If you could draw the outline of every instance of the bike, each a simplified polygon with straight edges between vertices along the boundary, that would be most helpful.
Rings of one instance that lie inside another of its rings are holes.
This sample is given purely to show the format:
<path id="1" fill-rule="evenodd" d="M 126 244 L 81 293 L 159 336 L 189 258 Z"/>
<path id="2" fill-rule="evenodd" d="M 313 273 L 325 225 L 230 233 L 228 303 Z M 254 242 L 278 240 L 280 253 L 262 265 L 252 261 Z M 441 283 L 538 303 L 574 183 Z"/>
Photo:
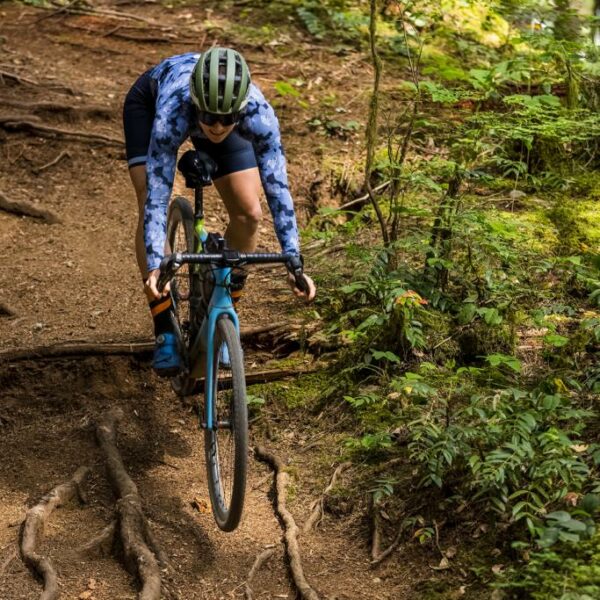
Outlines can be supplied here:
<path id="1" fill-rule="evenodd" d="M 169 281 L 175 317 L 175 330 L 178 337 L 184 368 L 171 381 L 174 391 L 181 396 L 197 393 L 202 377 L 204 401 L 199 413 L 204 435 L 208 485 L 212 508 L 217 525 L 224 531 L 233 531 L 239 524 L 243 510 L 247 471 L 248 441 L 248 423 L 243 355 L 239 334 L 239 319 L 234 309 L 230 291 L 230 278 L 233 270 L 248 265 L 262 263 L 284 263 L 293 275 L 299 290 L 306 291 L 301 259 L 295 255 L 270 253 L 244 253 L 228 249 L 223 238 L 205 230 L 203 203 L 203 188 L 211 185 L 216 166 L 208 156 L 196 151 L 187 151 L 177 165 L 186 178 L 186 186 L 195 190 L 194 212 L 185 196 L 176 197 L 170 205 L 167 220 L 167 236 L 172 254 L 162 260 L 158 285 L 161 291 Z"/>

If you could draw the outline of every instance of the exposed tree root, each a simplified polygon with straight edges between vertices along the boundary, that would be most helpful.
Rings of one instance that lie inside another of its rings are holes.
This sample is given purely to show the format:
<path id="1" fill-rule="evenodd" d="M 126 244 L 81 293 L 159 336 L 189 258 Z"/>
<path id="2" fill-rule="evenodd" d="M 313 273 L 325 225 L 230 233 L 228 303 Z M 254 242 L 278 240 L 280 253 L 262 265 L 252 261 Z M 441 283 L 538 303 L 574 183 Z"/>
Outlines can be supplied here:
<path id="1" fill-rule="evenodd" d="M 406 528 L 405 522 L 403 519 L 398 528 L 397 534 L 392 542 L 385 550 L 381 551 L 380 517 L 377 517 L 377 522 L 374 522 L 373 527 L 372 549 L 371 556 L 371 566 L 375 566 L 379 564 L 389 556 L 390 556 L 400 543 L 402 536 L 402 534 Z"/>
<path id="2" fill-rule="evenodd" d="M 57 214 L 52 211 L 41 208 L 32 203 L 25 201 L 19 201 L 11 200 L 2 192 L 0 192 L 0 210 L 21 216 L 26 216 L 42 220 L 49 224 L 53 224 L 61 222 Z"/>
<path id="3" fill-rule="evenodd" d="M 96 342 L 95 341 L 68 342 L 24 348 L 13 349 L 0 352 L 0 359 L 13 362 L 41 358 L 60 358 L 72 356 L 95 355 L 138 355 L 142 356 L 150 354 L 154 348 L 154 342 L 137 340 L 129 342 Z M 274 323 L 267 326 L 248 328 L 241 328 L 240 337 L 243 342 L 251 343 L 256 339 L 284 326 L 284 323 Z M 269 370 L 262 373 L 271 373 Z"/>
<path id="4" fill-rule="evenodd" d="M 23 84 L 27 84 L 36 86 L 40 84 L 33 80 L 16 74 L 12 72 L 0 69 L 0 81 L 4 78 L 9 79 L 18 83 Z"/>
<path id="5" fill-rule="evenodd" d="M 16 310 L 12 306 L 5 302 L 1 300 L 0 301 L 0 315 L 6 315 L 4 316 L 14 317 L 18 314 Z"/>
<path id="6" fill-rule="evenodd" d="M 123 145 L 123 140 L 112 136 L 81 131 L 64 129 L 46 126 L 31 120 L 22 120 L 20 116 L 2 116 L 0 119 L 0 127 L 6 130 L 13 131 L 27 131 L 45 137 L 60 137 L 80 141 L 92 141 L 100 143 L 122 147 Z"/>
<path id="7" fill-rule="evenodd" d="M 67 151 L 62 151 L 59 155 L 52 160 L 39 167 L 32 168 L 32 170 L 36 175 L 43 171 L 57 164 L 64 158 L 70 158 L 71 154 Z"/>
<path id="8" fill-rule="evenodd" d="M 69 115 L 79 115 L 87 117 L 98 116 L 108 118 L 114 117 L 116 110 L 112 107 L 100 105 L 82 105 L 78 106 L 51 101 L 29 102 L 23 102 L 19 100 L 7 99 L 1 100 L 5 106 L 9 106 L 28 111 L 36 115 L 40 113 L 63 113 Z"/>
<path id="9" fill-rule="evenodd" d="M 18 550 L 16 546 L 14 546 L 9 551 L 8 555 L 0 565 L 0 581 L 3 579 L 9 567 L 12 562 L 18 555 Z"/>
<path id="10" fill-rule="evenodd" d="M 43 532 L 44 525 L 54 509 L 63 505 L 76 497 L 80 497 L 80 487 L 90 472 L 90 468 L 82 467 L 76 471 L 71 480 L 54 488 L 48 493 L 33 507 L 28 510 L 21 530 L 20 547 L 22 557 L 27 566 L 42 578 L 44 588 L 39 600 L 55 600 L 58 596 L 59 592 L 56 572 L 50 560 L 36 551 L 39 540 Z"/>
<path id="11" fill-rule="evenodd" d="M 271 557 L 275 552 L 275 548 L 268 548 L 259 553 L 256 558 L 249 572 L 246 580 L 244 584 L 244 596 L 245 600 L 253 600 L 253 594 L 250 585 L 254 577 L 258 571 Z"/>
<path id="12" fill-rule="evenodd" d="M 145 23 L 152 26 L 161 26 L 156 22 L 136 14 L 132 13 L 97 7 L 86 6 L 85 3 L 74 0 L 66 5 L 54 4 L 49 6 L 41 5 L 35 5 L 34 8 L 52 11 L 49 15 L 36 20 L 36 23 L 45 18 L 49 18 L 66 13 L 76 15 L 96 15 L 103 16 L 114 19 L 131 20 Z M 164 26 L 163 29 L 171 29 Z"/>
<path id="13" fill-rule="evenodd" d="M 122 544 L 125 565 L 130 573 L 139 577 L 142 585 L 139 595 L 139 600 L 161 600 L 161 566 L 166 568 L 169 564 L 151 532 L 142 508 L 142 503 L 136 485 L 127 473 L 116 443 L 116 426 L 123 417 L 123 411 L 117 408 L 106 411 L 99 419 L 96 426 L 96 436 L 100 447 L 105 456 L 109 479 L 118 499 L 116 503 L 117 526 Z"/>
<path id="14" fill-rule="evenodd" d="M 376 566 L 392 554 L 399 545 L 401 541 L 403 532 L 407 529 L 408 523 L 406 518 L 407 514 L 400 520 L 397 532 L 394 538 L 388 547 L 382 551 L 381 546 L 382 537 L 381 528 L 381 515 L 379 507 L 373 501 L 371 495 L 369 506 L 371 514 L 371 533 L 372 537 L 371 542 L 371 566 Z M 422 509 L 422 505 L 418 505 L 411 510 L 409 514 L 417 513 Z"/>
<path id="15" fill-rule="evenodd" d="M 319 596 L 309 584 L 304 575 L 298 543 L 299 530 L 293 517 L 287 508 L 286 504 L 288 475 L 280 458 L 269 452 L 265 448 L 257 446 L 254 451 L 258 459 L 269 464 L 275 472 L 276 494 L 276 510 L 279 517 L 284 526 L 284 537 L 293 581 L 302 598 L 309 600 L 319 600 Z"/>
<path id="16" fill-rule="evenodd" d="M 114 542 L 117 521 L 113 521 L 103 529 L 94 537 L 77 549 L 77 554 L 84 556 L 108 556 L 111 552 Z"/>
<path id="17" fill-rule="evenodd" d="M 324 500 L 328 493 L 333 489 L 340 474 L 351 466 L 351 462 L 343 462 L 335 470 L 328 484 L 320 498 L 319 498 L 312 503 L 312 511 L 309 517 L 303 527 L 303 533 L 307 533 L 322 520 L 323 514 Z"/>
<path id="18" fill-rule="evenodd" d="M 24 84 L 28 85 L 46 87 L 56 91 L 63 92 L 73 96 L 78 95 L 91 95 L 87 92 L 79 91 L 76 92 L 73 88 L 56 83 L 50 82 L 39 82 L 26 77 L 24 77 L 13 72 L 0 69 L 0 82 L 5 78 L 16 82 L 23 85 Z"/>

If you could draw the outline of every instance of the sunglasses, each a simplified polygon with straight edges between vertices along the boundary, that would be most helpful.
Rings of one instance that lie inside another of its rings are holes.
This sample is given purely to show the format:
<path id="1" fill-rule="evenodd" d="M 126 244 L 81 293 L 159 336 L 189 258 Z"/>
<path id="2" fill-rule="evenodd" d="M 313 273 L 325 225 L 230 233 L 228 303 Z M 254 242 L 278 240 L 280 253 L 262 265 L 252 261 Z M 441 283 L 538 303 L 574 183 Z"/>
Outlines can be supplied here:
<path id="1" fill-rule="evenodd" d="M 224 126 L 228 126 L 233 125 L 237 123 L 239 119 L 239 113 L 233 113 L 221 115 L 204 111 L 199 111 L 198 114 L 199 121 L 206 125 L 211 126 L 217 123 L 219 123 Z"/>

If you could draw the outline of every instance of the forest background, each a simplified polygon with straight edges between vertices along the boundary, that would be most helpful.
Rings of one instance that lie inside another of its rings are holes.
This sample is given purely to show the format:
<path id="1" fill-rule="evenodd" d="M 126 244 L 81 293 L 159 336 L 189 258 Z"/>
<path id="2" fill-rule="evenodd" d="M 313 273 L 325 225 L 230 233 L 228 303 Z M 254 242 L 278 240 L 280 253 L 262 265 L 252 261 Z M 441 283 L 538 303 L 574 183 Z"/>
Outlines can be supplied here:
<path id="1" fill-rule="evenodd" d="M 304 471 L 291 464 L 291 508 L 308 511 L 306 480 L 321 491 L 334 465 L 344 465 L 344 472 L 322 497 L 321 554 L 335 533 L 375 567 L 389 560 L 387 577 L 364 578 L 375 597 L 400 597 L 379 593 L 404 562 L 422 567 L 408 584 L 407 598 L 520 598 L 582 600 L 600 598 L 600 424 L 598 410 L 600 380 L 600 7 L 591 2 L 473 1 L 236 0 L 226 3 L 138 2 L 155 16 L 173 19 L 162 29 L 97 24 L 109 14 L 95 3 L 30 0 L 24 18 L 10 2 L 0 48 L 27 39 L 19 29 L 22 17 L 64 51 L 46 83 L 57 88 L 88 68 L 84 100 L 100 89 L 115 104 L 156 48 L 189 51 L 199 38 L 180 31 L 202 10 L 201 32 L 249 52 L 258 79 L 281 119 L 302 233 L 307 269 L 320 286 L 316 304 L 285 316 L 295 327 L 282 345 L 296 352 L 270 364 L 278 370 L 304 373 L 292 379 L 248 387 L 253 435 L 311 463 Z M 40 141 L 46 121 L 0 118 L 7 158 L 0 176 L 5 189 L 41 186 L 31 165 L 41 167 L 46 201 L 71 216 L 43 258 L 44 245 L 27 247 L 17 235 L 21 227 L 42 240 L 41 226 L 1 220 L 3 237 L 27 270 L 25 279 L 3 272 L 2 291 L 19 299 L 23 307 L 0 306 L 3 346 L 61 340 L 66 332 L 53 322 L 75 318 L 99 334 L 103 328 L 148 336 L 140 291 L 130 282 L 117 310 L 102 305 L 90 280 L 114 281 L 114 259 L 95 262 L 96 244 L 132 259 L 120 268 L 139 287 L 125 223 L 132 224 L 133 209 L 118 200 L 131 190 L 114 150 L 59 151 L 55 130 L 51 152 Z M 5 398 L 0 422 L 11 461 L 22 450 L 25 427 L 45 428 L 39 416 L 72 418 L 58 427 L 62 439 L 75 440 L 65 453 L 78 461 L 86 402 L 62 398 L 62 378 L 82 376 L 82 398 L 98 364 L 81 363 L 32 372 L 4 367 Z M 8 108 L 28 109 L 52 120 L 60 113 L 27 78 L 43 51 L 18 48 L 9 67 L 2 66 L 1 90 Z M 174 410 L 172 394 L 144 377 L 126 404 L 131 424 L 143 409 L 158 416 L 151 434 L 163 443 L 191 427 L 173 426 L 163 440 L 157 432 Z M 109 365 L 91 404 L 109 402 L 135 388 L 136 368 Z M 79 292 L 47 304 L 38 285 L 61 256 L 60 272 Z M 63 119 L 92 127 L 97 137 L 119 129 L 113 105 Z M 150 467 L 132 451 L 144 436 L 132 424 L 126 434 L 134 473 L 146 498 L 153 500 Z M 283 310 L 279 296 L 264 298 L 260 276 L 253 279 L 261 317 L 275 323 Z M 98 219 L 64 188 L 104 198 Z M 15 489 L 15 515 L 33 483 L 0 470 Z M 98 54 L 113 61 L 119 97 L 108 75 L 94 80 Z M 198 479 L 195 464 L 169 474 L 169 483 Z M 46 388 L 30 399 L 37 379 L 55 391 L 61 405 L 48 402 Z M 39 91 L 37 106 L 21 103 L 20 86 Z M 81 61 L 68 71 L 66 54 Z M 21 142 L 26 150 L 15 158 L 11 153 Z M 304 61 L 308 49 L 322 60 Z M 229 547 L 215 534 L 214 548 Z M 79 242 L 82 259 L 70 250 Z M 249 503 L 249 522 L 257 505 Z"/>

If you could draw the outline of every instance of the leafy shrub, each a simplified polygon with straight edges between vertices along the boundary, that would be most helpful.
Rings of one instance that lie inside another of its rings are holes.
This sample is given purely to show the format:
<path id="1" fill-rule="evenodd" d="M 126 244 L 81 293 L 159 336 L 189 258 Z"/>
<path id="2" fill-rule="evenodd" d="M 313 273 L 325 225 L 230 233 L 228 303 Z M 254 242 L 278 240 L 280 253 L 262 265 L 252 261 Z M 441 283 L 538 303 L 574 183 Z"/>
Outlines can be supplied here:
<path id="1" fill-rule="evenodd" d="M 467 405 L 453 410 L 447 400 L 440 400 L 428 411 L 420 415 L 411 425 L 410 455 L 421 471 L 421 486 L 454 487 L 464 498 L 484 505 L 509 521 L 524 520 L 532 534 L 540 523 L 541 515 L 569 492 L 577 492 L 590 482 L 590 458 L 586 453 L 587 447 L 577 441 L 589 412 L 572 406 L 566 397 L 560 395 L 509 389 L 490 396 L 473 396 Z"/>

